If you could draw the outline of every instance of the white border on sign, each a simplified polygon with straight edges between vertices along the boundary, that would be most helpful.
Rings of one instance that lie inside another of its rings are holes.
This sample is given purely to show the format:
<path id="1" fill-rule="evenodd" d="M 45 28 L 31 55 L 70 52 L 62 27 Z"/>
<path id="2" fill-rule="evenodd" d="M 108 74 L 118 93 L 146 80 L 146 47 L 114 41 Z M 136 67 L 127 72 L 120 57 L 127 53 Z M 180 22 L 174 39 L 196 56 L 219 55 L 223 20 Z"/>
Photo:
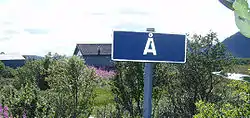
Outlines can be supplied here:
<path id="1" fill-rule="evenodd" d="M 115 31 L 113 31 L 112 36 L 112 47 L 111 51 L 112 51 L 111 55 L 111 59 L 114 61 L 125 61 L 140 62 L 151 62 L 158 63 L 156 62 L 161 63 L 186 63 L 186 59 L 187 47 L 187 37 L 185 34 L 185 52 L 184 61 L 164 61 L 150 60 L 137 60 L 123 59 L 114 59 L 113 57 L 114 43 L 114 35 L 113 35 Z M 123 31 L 126 32 L 135 32 L 133 31 Z M 149 33 L 147 32 L 137 32 L 140 33 Z M 161 33 L 159 34 L 163 34 L 165 33 Z M 179 35 L 181 34 L 176 34 Z"/>

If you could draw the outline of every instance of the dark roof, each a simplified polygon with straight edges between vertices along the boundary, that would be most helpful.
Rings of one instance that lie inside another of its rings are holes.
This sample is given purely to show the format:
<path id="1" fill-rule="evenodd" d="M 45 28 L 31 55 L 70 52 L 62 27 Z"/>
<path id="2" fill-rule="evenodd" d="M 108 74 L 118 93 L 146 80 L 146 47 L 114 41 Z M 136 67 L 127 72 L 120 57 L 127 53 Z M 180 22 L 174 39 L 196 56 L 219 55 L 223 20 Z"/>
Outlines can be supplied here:
<path id="1" fill-rule="evenodd" d="M 111 55 L 111 46 L 113 45 L 109 44 L 77 44 L 76 48 L 74 52 L 74 54 L 75 56 L 79 49 L 81 51 L 82 55 L 99 55 L 97 54 L 102 55 Z"/>

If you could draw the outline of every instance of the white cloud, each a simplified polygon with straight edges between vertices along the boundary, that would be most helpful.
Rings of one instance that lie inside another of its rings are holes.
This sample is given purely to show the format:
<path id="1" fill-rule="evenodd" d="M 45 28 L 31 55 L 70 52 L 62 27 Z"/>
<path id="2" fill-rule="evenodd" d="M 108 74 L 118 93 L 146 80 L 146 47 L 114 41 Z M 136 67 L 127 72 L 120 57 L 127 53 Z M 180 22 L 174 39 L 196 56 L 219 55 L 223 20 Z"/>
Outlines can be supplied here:
<path id="1" fill-rule="evenodd" d="M 216 0 L 187 0 L 183 1 L 171 0 L 156 0 L 152 1 L 148 0 L 106 0 L 104 1 L 96 0 L 17 0 L 9 0 L 9 2 L 0 4 L 0 50 L 6 52 L 18 52 L 22 54 L 31 54 L 44 55 L 49 51 L 63 54 L 72 55 L 75 47 L 76 43 L 106 43 L 112 41 L 112 30 L 123 30 L 142 31 L 149 27 L 155 27 L 157 32 L 168 33 L 191 33 L 195 32 L 200 33 L 206 33 L 211 29 L 214 31 L 218 32 L 220 38 L 223 39 L 233 34 L 238 30 L 234 24 L 234 18 L 233 13 L 225 8 Z M 24 31 L 24 29 L 36 29 L 49 30 L 48 34 L 35 35 Z M 8 30 L 16 31 L 17 33 L 10 34 L 2 33 Z M 9 37 L 12 39 L 5 40 L 1 40 L 2 37 Z M 3 22 L 10 22 L 11 24 L 7 25 Z"/>

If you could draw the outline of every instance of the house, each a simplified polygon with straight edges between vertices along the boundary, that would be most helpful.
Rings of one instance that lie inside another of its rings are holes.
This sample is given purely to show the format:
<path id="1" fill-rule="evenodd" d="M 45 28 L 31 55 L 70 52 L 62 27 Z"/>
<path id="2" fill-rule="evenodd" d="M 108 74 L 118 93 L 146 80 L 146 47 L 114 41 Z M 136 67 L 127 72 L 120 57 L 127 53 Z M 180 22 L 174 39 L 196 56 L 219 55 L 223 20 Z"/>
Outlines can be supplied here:
<path id="1" fill-rule="evenodd" d="M 21 55 L 16 55 L 4 54 L 0 54 L 0 61 L 4 63 L 4 65 L 15 69 L 16 68 L 23 66 L 25 63 L 25 58 Z"/>
<path id="2" fill-rule="evenodd" d="M 84 59 L 86 65 L 91 66 L 93 66 L 99 68 L 112 69 L 114 65 L 112 59 L 111 60 L 111 55 L 112 45 L 110 44 L 77 44 L 74 53 L 74 55 L 78 56 L 83 59 Z"/>

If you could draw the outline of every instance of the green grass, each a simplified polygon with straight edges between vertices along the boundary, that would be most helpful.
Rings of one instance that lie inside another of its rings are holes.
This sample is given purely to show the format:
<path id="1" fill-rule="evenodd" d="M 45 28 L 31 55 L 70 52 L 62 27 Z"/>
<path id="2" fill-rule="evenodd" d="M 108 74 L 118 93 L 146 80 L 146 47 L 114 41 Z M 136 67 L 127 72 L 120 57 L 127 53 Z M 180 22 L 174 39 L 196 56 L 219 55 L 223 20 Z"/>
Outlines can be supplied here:
<path id="1" fill-rule="evenodd" d="M 237 73 L 246 74 L 250 74 L 248 69 L 250 69 L 250 65 L 238 65 L 236 66 L 235 67 L 235 72 Z"/>
<path id="2" fill-rule="evenodd" d="M 97 87 L 95 90 L 96 95 L 97 95 L 95 99 L 94 105 L 97 106 L 104 106 L 114 102 L 114 96 L 113 96 L 111 91 L 109 87 Z"/>

